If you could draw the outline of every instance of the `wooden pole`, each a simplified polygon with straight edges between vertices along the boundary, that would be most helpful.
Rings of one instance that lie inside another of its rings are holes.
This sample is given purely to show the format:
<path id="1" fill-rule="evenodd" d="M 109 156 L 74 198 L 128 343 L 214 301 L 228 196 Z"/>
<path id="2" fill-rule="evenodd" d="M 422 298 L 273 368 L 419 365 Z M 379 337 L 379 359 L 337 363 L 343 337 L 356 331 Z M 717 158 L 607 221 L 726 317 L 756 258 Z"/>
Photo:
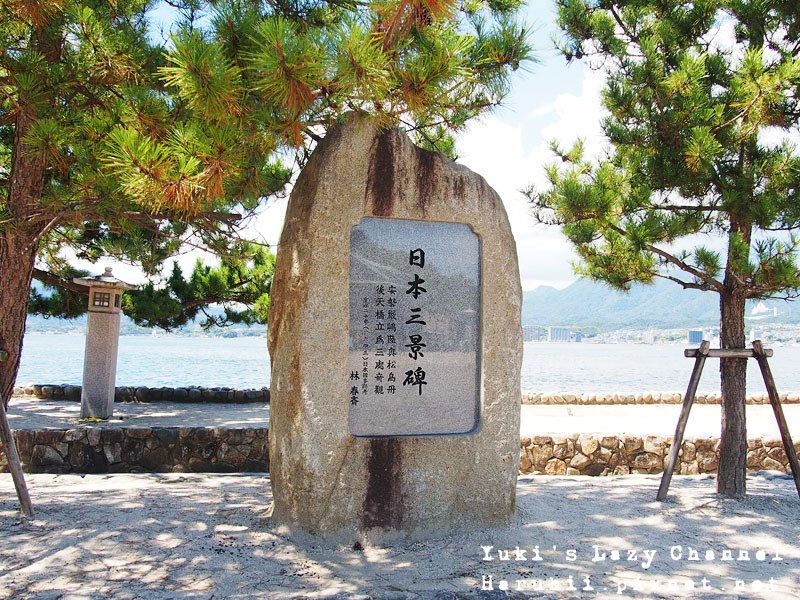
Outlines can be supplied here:
<path id="1" fill-rule="evenodd" d="M 775 382 L 768 364 L 767 357 L 767 353 L 764 349 L 760 340 L 753 341 L 754 355 L 761 370 L 768 394 L 778 425 L 780 431 L 785 452 L 788 458 L 795 485 L 800 497 L 800 463 L 798 459 L 781 405 Z"/>
<path id="2" fill-rule="evenodd" d="M 20 508 L 22 513 L 25 518 L 32 519 L 34 515 L 30 498 L 25 481 L 20 460 L 10 427 L 7 416 L 3 400 L 0 397 L 0 442 L 2 442 L 8 463 L 8 467 L 12 477 L 20 504 Z M 0 356 L 0 360 L 4 360 L 8 357 L 4 351 Z"/>
<path id="3" fill-rule="evenodd" d="M 681 412 L 671 447 L 667 466 L 663 473 L 656 500 L 662 501 L 666 499 L 668 490 L 678 457 L 690 411 L 694 401 L 706 358 L 709 354 L 709 342 L 705 339 L 698 350 L 694 353 L 695 363 L 685 395 Z"/>

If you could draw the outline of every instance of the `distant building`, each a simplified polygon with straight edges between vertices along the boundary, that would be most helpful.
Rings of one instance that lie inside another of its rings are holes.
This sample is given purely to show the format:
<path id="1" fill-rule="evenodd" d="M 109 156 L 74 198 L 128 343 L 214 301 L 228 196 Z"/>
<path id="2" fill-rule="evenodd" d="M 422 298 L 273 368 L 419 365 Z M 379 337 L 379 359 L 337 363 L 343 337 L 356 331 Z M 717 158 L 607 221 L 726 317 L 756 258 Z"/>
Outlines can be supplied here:
<path id="1" fill-rule="evenodd" d="M 689 345 L 698 345 L 698 346 L 702 343 L 704 336 L 704 332 L 701 330 L 688 330 L 687 336 Z"/>
<path id="2" fill-rule="evenodd" d="M 544 327 L 538 326 L 523 326 L 523 334 L 525 342 L 538 341 L 543 341 L 546 337 L 546 331 Z"/>
<path id="3" fill-rule="evenodd" d="M 758 340 L 764 341 L 764 334 L 763 330 L 752 327 L 750 331 L 750 335 L 749 338 L 751 342 Z"/>
<path id="4" fill-rule="evenodd" d="M 649 330 L 642 333 L 642 343 L 651 345 L 655 343 L 655 337 L 656 335 L 654 330 Z"/>
<path id="5" fill-rule="evenodd" d="M 571 331 L 569 327 L 559 327 L 556 326 L 548 328 L 548 335 L 547 340 L 550 342 L 566 342 L 570 341 L 570 337 Z"/>
<path id="6" fill-rule="evenodd" d="M 581 342 L 583 338 L 583 336 L 582 332 L 578 331 L 575 334 L 575 342 Z"/>
<path id="7" fill-rule="evenodd" d="M 769 308 L 763 302 L 759 302 L 752 309 L 749 316 L 744 317 L 749 320 L 763 320 L 778 316 L 777 307 Z"/>

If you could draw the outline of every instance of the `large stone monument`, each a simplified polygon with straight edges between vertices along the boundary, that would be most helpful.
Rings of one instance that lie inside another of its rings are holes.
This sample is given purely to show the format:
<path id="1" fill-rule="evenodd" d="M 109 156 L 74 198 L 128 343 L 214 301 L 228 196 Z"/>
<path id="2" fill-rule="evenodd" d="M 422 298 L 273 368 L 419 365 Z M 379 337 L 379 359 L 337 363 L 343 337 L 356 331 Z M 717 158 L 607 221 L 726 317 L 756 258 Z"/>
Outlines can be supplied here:
<path id="1" fill-rule="evenodd" d="M 331 130 L 315 151 L 292 191 L 278 254 L 269 327 L 269 346 L 272 359 L 270 426 L 270 471 L 274 501 L 273 519 L 277 523 L 334 540 L 419 539 L 456 530 L 505 524 L 513 513 L 519 458 L 520 369 L 522 352 L 521 295 L 515 245 L 502 201 L 481 177 L 435 153 L 417 148 L 401 130 L 378 131 L 368 119 L 354 119 Z"/>
<path id="2" fill-rule="evenodd" d="M 75 283 L 89 287 L 89 296 L 83 379 L 81 394 L 81 418 L 93 418 L 108 419 L 113 415 L 120 323 L 121 301 L 123 290 L 136 288 L 114 277 L 110 267 L 106 267 L 103 274 L 95 277 L 73 278 Z"/>

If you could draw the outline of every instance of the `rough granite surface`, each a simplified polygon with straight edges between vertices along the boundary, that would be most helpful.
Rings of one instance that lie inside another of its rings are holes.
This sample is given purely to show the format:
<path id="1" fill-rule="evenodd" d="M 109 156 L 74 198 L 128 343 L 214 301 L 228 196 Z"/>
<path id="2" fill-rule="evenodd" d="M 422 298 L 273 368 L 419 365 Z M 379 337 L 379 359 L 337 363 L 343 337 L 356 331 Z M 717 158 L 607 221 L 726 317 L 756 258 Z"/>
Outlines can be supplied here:
<path id="1" fill-rule="evenodd" d="M 270 445 L 273 516 L 277 523 L 332 539 L 421 539 L 446 531 L 475 529 L 507 522 L 514 510 L 516 477 L 519 465 L 520 371 L 522 352 L 520 283 L 515 245 L 503 203 L 482 177 L 440 155 L 417 148 L 399 129 L 379 133 L 368 120 L 355 119 L 328 132 L 298 179 L 289 202 L 272 289 L 273 301 L 268 340 L 272 362 Z M 365 216 L 468 224 L 481 240 L 482 262 L 481 408 L 478 431 L 466 435 L 415 437 L 357 438 L 349 434 L 348 370 L 349 276 L 350 231 Z"/>

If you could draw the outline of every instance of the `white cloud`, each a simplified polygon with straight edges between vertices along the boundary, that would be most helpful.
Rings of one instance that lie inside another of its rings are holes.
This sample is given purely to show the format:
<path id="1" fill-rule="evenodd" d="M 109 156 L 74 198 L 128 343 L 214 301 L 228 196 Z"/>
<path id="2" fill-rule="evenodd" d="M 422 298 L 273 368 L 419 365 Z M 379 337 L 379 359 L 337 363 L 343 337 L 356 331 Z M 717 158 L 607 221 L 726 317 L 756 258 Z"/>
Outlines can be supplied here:
<path id="1" fill-rule="evenodd" d="M 599 126 L 603 114 L 600 102 L 600 91 L 603 85 L 603 76 L 585 68 L 580 94 L 558 94 L 553 101 L 541 105 L 528 112 L 527 118 L 520 124 L 518 114 L 512 113 L 501 116 L 491 114 L 476 121 L 458 138 L 459 161 L 483 176 L 502 197 L 508 213 L 517 245 L 523 289 L 532 289 L 540 285 L 566 286 L 577 278 L 570 266 L 576 257 L 570 245 L 556 227 L 549 227 L 536 223 L 531 215 L 528 203 L 520 191 L 531 185 L 543 190 L 546 185 L 544 166 L 553 160 L 548 141 L 554 139 L 567 148 L 579 138 L 583 138 L 588 156 L 595 156 L 604 152 L 604 140 Z M 551 117 L 546 126 L 537 129 L 538 121 L 547 116 Z"/>
<path id="2" fill-rule="evenodd" d="M 587 156 L 592 157 L 602 155 L 607 152 L 606 145 L 601 129 L 601 122 L 608 112 L 602 107 L 600 98 L 602 90 L 605 84 L 605 77 L 600 71 L 584 68 L 584 72 L 580 95 L 568 94 L 559 94 L 552 104 L 557 117 L 540 132 L 544 143 L 555 140 L 565 147 L 569 147 L 579 138 L 584 140 Z"/>
<path id="3" fill-rule="evenodd" d="M 569 266 L 570 248 L 558 231 L 535 223 L 526 200 L 520 190 L 530 185 L 541 162 L 537 158 L 538 148 L 532 153 L 524 153 L 523 130 L 494 115 L 488 115 L 475 122 L 459 137 L 458 144 L 459 161 L 484 177 L 503 199 L 517 245 L 523 289 L 531 289 L 543 283 L 563 285 L 574 279 Z"/>
<path id="4" fill-rule="evenodd" d="M 555 103 L 548 103 L 538 107 L 530 112 L 529 117 L 534 118 L 541 118 L 555 112 Z"/>

